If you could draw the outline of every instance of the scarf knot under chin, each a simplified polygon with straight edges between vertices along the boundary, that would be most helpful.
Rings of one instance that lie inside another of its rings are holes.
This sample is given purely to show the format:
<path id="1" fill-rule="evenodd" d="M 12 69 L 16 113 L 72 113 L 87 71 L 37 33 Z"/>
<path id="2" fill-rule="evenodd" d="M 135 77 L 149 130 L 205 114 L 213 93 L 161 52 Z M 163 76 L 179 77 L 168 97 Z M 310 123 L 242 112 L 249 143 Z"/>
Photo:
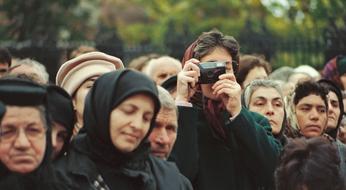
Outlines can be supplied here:
<path id="1" fill-rule="evenodd" d="M 139 169 L 145 167 L 145 163 L 149 156 L 150 150 L 150 145 L 148 141 L 143 140 L 139 146 L 133 151 L 128 153 L 123 153 L 113 146 L 99 143 L 94 139 L 93 141 L 90 137 L 85 137 L 84 141 L 86 140 L 89 147 L 89 151 L 87 151 L 92 160 L 98 165 L 104 165 L 110 168 L 119 168 L 124 167 L 134 169 Z M 81 148 L 84 149 L 86 148 Z"/>

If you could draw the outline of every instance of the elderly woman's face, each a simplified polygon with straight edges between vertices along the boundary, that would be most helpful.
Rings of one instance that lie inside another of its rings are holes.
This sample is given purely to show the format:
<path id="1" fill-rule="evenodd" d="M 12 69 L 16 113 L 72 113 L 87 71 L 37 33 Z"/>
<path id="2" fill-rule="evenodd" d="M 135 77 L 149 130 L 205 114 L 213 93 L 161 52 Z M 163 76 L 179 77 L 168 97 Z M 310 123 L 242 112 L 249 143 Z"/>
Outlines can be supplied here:
<path id="1" fill-rule="evenodd" d="M 44 157 L 46 144 L 46 132 L 42 118 L 40 112 L 37 108 L 33 107 L 29 107 L 7 106 L 7 110 L 1 124 L 0 141 L 0 158 L 2 163 L 11 171 L 24 174 L 29 173 L 33 171 L 38 168 L 42 161 Z"/>
<path id="2" fill-rule="evenodd" d="M 136 149 L 148 132 L 154 113 L 154 103 L 151 97 L 147 95 L 143 94 L 136 94 L 126 99 L 113 110 L 110 115 L 110 133 L 112 142 L 115 147 L 122 152 L 126 153 L 131 152 Z"/>
<path id="3" fill-rule="evenodd" d="M 258 89 L 253 92 L 250 98 L 249 106 L 249 110 L 252 111 L 259 113 L 265 116 L 269 121 L 272 128 L 272 133 L 275 134 L 279 134 L 280 130 L 281 130 L 285 114 L 284 111 L 284 104 L 283 100 L 281 96 L 276 89 L 272 88 L 260 87 Z"/>

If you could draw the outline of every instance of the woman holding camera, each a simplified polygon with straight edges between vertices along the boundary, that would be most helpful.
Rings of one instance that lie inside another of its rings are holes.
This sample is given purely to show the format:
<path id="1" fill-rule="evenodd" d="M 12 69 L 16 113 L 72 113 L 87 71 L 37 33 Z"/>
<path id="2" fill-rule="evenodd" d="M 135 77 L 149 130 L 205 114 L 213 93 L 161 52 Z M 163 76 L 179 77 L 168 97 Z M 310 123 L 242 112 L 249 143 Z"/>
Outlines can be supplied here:
<path id="1" fill-rule="evenodd" d="M 237 70 L 236 64 L 239 60 L 239 45 L 233 37 L 224 35 L 218 31 L 204 33 L 186 50 L 183 61 L 183 69 L 178 75 L 176 103 L 179 107 L 179 134 L 171 158 L 176 162 L 181 172 L 189 178 L 195 189 L 199 190 L 212 189 L 233 189 L 242 190 L 247 189 L 270 188 L 273 184 L 273 174 L 281 145 L 272 137 L 270 125 L 267 119 L 242 107 L 241 100 L 241 87 L 237 82 L 234 74 Z M 209 80 L 210 84 L 201 84 L 201 80 L 206 78 L 203 65 L 207 62 L 225 62 L 225 73 L 218 76 L 218 81 Z"/>
<path id="2" fill-rule="evenodd" d="M 148 136 L 153 129 L 156 116 L 160 108 L 158 96 L 157 88 L 153 81 L 143 74 L 136 71 L 128 70 L 120 70 L 105 74 L 96 80 L 92 89 L 87 95 L 84 114 L 84 121 L 86 132 L 78 135 L 74 140 L 68 156 L 57 165 L 58 175 L 67 185 L 71 189 L 108 189 L 135 190 L 140 189 L 144 190 L 161 189 L 192 189 L 191 185 L 185 177 L 181 175 L 175 165 L 150 155 L 150 144 L 148 140 Z"/>

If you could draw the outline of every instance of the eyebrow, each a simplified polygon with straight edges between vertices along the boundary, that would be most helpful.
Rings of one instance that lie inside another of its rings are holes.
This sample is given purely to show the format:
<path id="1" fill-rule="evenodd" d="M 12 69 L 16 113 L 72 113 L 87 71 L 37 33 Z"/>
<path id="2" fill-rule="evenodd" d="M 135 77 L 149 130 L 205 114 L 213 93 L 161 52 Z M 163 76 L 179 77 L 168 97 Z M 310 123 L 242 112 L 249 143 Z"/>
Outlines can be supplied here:
<path id="1" fill-rule="evenodd" d="M 305 103 L 297 106 L 300 107 L 306 106 L 311 107 L 315 107 L 322 108 L 326 108 L 326 106 L 325 105 L 321 105 L 317 104 L 318 105 L 314 104 Z"/>
<path id="2" fill-rule="evenodd" d="M 269 99 L 263 96 L 257 96 L 255 97 L 254 98 L 254 99 L 267 100 Z M 278 101 L 276 100 L 281 100 L 282 102 L 282 98 L 280 97 L 276 97 L 270 100 Z"/>

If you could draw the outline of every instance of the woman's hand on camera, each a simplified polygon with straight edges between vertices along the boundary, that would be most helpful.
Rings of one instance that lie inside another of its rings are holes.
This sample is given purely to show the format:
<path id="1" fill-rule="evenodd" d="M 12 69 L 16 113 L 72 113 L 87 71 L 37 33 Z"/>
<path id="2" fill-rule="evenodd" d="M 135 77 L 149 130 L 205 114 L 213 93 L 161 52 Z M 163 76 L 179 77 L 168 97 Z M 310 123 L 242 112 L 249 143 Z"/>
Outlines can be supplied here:
<path id="1" fill-rule="evenodd" d="M 179 72 L 177 76 L 177 93 L 176 100 L 180 101 L 184 101 L 188 102 L 195 92 L 196 86 L 197 81 L 198 83 L 198 78 L 200 75 L 200 70 L 198 66 L 195 64 L 199 64 L 201 62 L 198 60 L 193 58 L 187 61 L 186 61 L 182 71 Z"/>
<path id="2" fill-rule="evenodd" d="M 232 116 L 234 116 L 240 113 L 241 109 L 241 88 L 239 84 L 236 81 L 235 75 L 232 73 L 227 73 L 219 76 L 219 81 L 218 81 L 212 86 L 213 92 L 217 97 L 220 97 L 224 104 L 227 110 L 231 115 Z"/>

